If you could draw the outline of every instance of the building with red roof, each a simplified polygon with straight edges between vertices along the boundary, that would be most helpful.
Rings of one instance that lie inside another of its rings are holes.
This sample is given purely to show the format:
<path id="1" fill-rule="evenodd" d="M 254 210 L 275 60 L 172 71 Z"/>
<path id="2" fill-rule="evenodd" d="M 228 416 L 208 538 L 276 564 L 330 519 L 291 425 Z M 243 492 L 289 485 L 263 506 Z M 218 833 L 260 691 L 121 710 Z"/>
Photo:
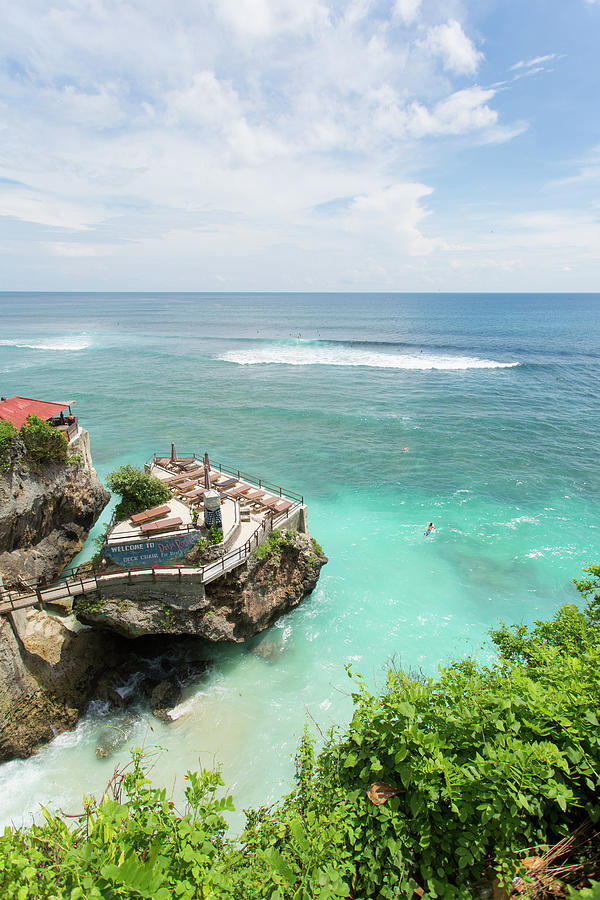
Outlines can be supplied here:
<path id="1" fill-rule="evenodd" d="M 65 435 L 69 441 L 77 432 L 77 419 L 72 415 L 71 408 L 74 401 L 58 402 L 52 402 L 16 396 L 14 397 L 0 399 L 0 419 L 10 422 L 19 430 L 30 415 L 34 415 L 65 432 Z M 68 410 L 66 416 L 64 410 Z"/>

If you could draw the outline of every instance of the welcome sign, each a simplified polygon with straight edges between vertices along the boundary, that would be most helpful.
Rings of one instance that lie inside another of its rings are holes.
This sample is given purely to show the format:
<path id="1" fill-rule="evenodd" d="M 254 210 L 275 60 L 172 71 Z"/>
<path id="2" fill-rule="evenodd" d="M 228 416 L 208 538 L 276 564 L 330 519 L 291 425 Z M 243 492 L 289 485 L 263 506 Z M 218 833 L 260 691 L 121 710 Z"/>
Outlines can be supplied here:
<path id="1" fill-rule="evenodd" d="M 200 531 L 193 531 L 180 536 L 172 536 L 158 537 L 151 540 L 139 540 L 132 542 L 105 545 L 104 556 L 117 565 L 130 568 L 163 565 L 183 556 L 200 538 Z"/>

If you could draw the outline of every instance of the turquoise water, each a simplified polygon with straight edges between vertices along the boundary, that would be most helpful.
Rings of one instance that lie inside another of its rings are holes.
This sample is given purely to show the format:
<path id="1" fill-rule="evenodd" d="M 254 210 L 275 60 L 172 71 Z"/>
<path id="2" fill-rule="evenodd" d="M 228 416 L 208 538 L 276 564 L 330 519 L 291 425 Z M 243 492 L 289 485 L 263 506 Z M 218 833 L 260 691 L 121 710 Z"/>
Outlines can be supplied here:
<path id="1" fill-rule="evenodd" d="M 140 708 L 126 745 L 111 759 L 97 760 L 94 750 L 99 727 L 113 720 L 96 704 L 74 732 L 61 736 L 31 759 L 0 766 L 0 821 L 27 821 L 40 802 L 69 811 L 80 809 L 82 793 L 99 793 L 130 743 L 162 746 L 153 774 L 180 797 L 185 770 L 218 762 L 239 808 L 274 800 L 290 786 L 293 752 L 308 715 L 323 727 L 347 721 L 350 708 L 345 664 L 350 662 L 374 685 L 382 685 L 389 661 L 430 674 L 450 659 L 471 655 L 489 658 L 486 630 L 500 620 L 529 622 L 578 597 L 571 582 L 586 564 L 600 560 L 599 412 L 600 295 L 88 294 L 0 294 L 0 393 L 78 401 L 75 410 L 90 433 L 95 464 L 101 477 L 123 462 L 141 464 L 155 451 L 194 450 L 304 493 L 309 509 L 309 527 L 330 558 L 313 595 L 269 631 L 244 646 L 206 646 L 210 672 L 187 689 L 179 720 L 168 728 Z M 429 539 L 422 533 L 431 519 L 438 529 Z"/>

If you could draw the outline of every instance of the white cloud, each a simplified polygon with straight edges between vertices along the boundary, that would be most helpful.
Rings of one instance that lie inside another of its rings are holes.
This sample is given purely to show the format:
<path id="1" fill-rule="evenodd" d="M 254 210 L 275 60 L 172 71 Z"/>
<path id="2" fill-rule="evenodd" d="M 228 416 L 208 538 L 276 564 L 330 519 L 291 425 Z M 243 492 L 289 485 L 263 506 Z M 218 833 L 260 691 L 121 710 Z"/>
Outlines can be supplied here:
<path id="1" fill-rule="evenodd" d="M 476 86 L 456 92 L 437 104 L 430 110 L 418 103 L 413 104 L 409 112 L 408 130 L 416 137 L 431 135 L 437 136 L 447 134 L 457 135 L 471 131 L 496 126 L 499 114 L 486 103 L 493 98 L 495 91 Z"/>
<path id="2" fill-rule="evenodd" d="M 0 36 L 0 51 L 10 63 L 0 70 L 0 177 L 23 183 L 9 188 L 0 182 L 0 237 L 9 232 L 31 235 L 48 260 L 60 258 L 62 272 L 107 270 L 106 279 L 125 273 L 150 273 L 162 265 L 171 278 L 201 271 L 232 279 L 238 273 L 237 288 L 261 286 L 250 277 L 277 278 L 292 288 L 305 276 L 302 260 L 314 260 L 315 288 L 339 285 L 353 258 L 357 272 L 394 279 L 402 269 L 446 252 L 429 215 L 434 171 L 459 137 L 462 149 L 511 138 L 524 126 L 503 122 L 496 88 L 468 87 L 454 77 L 473 73 L 483 57 L 458 24 L 459 2 L 445 2 L 443 24 L 424 25 L 432 6 L 413 0 L 353 0 L 347 3 L 320 0 L 226 0 L 197 5 L 187 0 L 150 6 L 141 0 L 27 0 L 9 7 Z M 410 40 L 399 22 L 416 25 L 421 40 Z M 343 213 L 313 212 L 334 205 L 342 197 Z M 118 260 L 119 273 L 105 263 Z"/>
<path id="3" fill-rule="evenodd" d="M 31 190 L 18 188 L 0 192 L 0 215 L 19 219 L 23 221 L 56 228 L 82 230 L 101 221 L 107 214 L 87 204 L 80 204 L 59 198 L 41 194 Z"/>
<path id="4" fill-rule="evenodd" d="M 50 242 L 49 246 L 50 250 L 58 256 L 73 258 L 85 258 L 96 257 L 106 251 L 106 248 L 100 248 L 96 246 L 79 243 Z"/>
<path id="5" fill-rule="evenodd" d="M 394 234 L 394 243 L 398 243 L 410 255 L 425 255 L 431 253 L 440 242 L 423 237 L 418 225 L 429 213 L 420 203 L 422 198 L 431 194 L 433 189 L 425 185 L 417 183 L 403 183 L 392 185 L 365 195 L 360 195 L 354 198 L 350 206 L 346 224 L 351 230 L 367 231 L 375 235 L 377 241 L 386 240 L 385 235 Z"/>
<path id="6" fill-rule="evenodd" d="M 509 71 L 512 71 L 534 66 L 539 67 L 543 63 L 553 60 L 558 57 L 556 53 L 553 53 L 539 56 L 527 61 L 520 61 L 516 63 L 509 68 Z"/>
<path id="7" fill-rule="evenodd" d="M 396 0 L 394 8 L 394 14 L 400 18 L 405 24 L 409 25 L 413 23 L 417 18 L 421 4 L 421 0 Z"/>
<path id="8" fill-rule="evenodd" d="M 218 0 L 216 6 L 219 17 L 240 34 L 257 38 L 267 38 L 282 33 L 310 33 L 316 28 L 325 26 L 329 19 L 329 11 L 326 5 L 316 0 L 305 0 L 301 3 L 291 0 Z"/>
<path id="9" fill-rule="evenodd" d="M 219 129 L 227 128 L 228 124 L 240 118 L 242 114 L 242 105 L 237 92 L 230 83 L 225 83 L 217 79 L 214 72 L 205 70 L 194 73 L 188 86 L 168 92 L 165 96 L 164 103 L 166 110 L 166 123 L 171 126 L 176 124 L 203 126 Z"/>
<path id="10" fill-rule="evenodd" d="M 580 183 L 584 185 L 588 183 L 600 182 L 600 144 L 591 149 L 589 153 L 575 163 L 577 170 L 574 174 L 553 181 L 550 186 L 561 186 L 572 185 Z"/>
<path id="11" fill-rule="evenodd" d="M 452 18 L 445 24 L 432 27 L 428 30 L 427 36 L 423 42 L 423 46 L 427 47 L 431 53 L 440 57 L 444 68 L 458 74 L 474 74 L 483 58 L 483 53 L 477 50 L 473 43 L 464 32 L 459 22 Z"/>

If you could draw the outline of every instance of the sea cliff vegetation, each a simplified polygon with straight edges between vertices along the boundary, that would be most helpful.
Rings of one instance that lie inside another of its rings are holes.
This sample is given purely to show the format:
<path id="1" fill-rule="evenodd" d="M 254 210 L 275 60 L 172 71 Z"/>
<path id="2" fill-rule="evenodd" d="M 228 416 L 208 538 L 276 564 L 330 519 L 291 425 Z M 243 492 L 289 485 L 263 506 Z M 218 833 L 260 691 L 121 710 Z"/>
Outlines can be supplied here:
<path id="1" fill-rule="evenodd" d="M 569 886 L 551 896 L 600 897 L 597 865 L 600 763 L 600 566 L 591 566 L 577 586 L 587 604 L 583 612 L 573 605 L 563 606 L 550 621 L 496 629 L 490 634 L 498 659 L 487 666 L 468 659 L 450 665 L 434 679 L 416 678 L 390 667 L 384 692 L 374 696 L 359 674 L 350 672 L 355 713 L 347 730 L 329 733 L 319 753 L 307 732 L 297 749 L 295 790 L 275 806 L 246 811 L 247 824 L 239 840 L 229 839 L 224 814 L 233 800 L 219 793 L 222 783 L 218 772 L 187 773 L 186 808 L 180 811 L 147 777 L 144 753 L 135 749 L 129 769 L 116 775 L 100 803 L 85 798 L 82 816 L 74 823 L 45 811 L 45 821 L 26 830 L 6 829 L 0 841 L 0 895 L 9 898 L 49 897 L 84 898 L 268 898 L 272 900 L 332 900 L 336 898 L 473 898 L 496 877 L 509 890 L 516 876 L 525 875 L 524 856 L 538 856 L 565 838 L 569 839 Z M 521 895 L 538 896 L 555 880 L 546 870 L 546 885 L 521 883 Z"/>
<path id="2" fill-rule="evenodd" d="M 63 434 L 47 422 L 34 415 L 28 415 L 26 421 L 19 430 L 8 421 L 0 420 L 0 471 L 8 469 L 14 457 L 18 456 L 22 461 L 27 462 L 34 466 L 43 466 L 53 464 L 64 464 L 68 461 L 67 442 Z"/>
<path id="3" fill-rule="evenodd" d="M 116 520 L 121 521 L 139 512 L 167 502 L 173 497 L 167 486 L 158 479 L 132 465 L 125 465 L 107 475 L 106 482 L 111 491 L 120 495 L 121 499 L 115 510 Z"/>

